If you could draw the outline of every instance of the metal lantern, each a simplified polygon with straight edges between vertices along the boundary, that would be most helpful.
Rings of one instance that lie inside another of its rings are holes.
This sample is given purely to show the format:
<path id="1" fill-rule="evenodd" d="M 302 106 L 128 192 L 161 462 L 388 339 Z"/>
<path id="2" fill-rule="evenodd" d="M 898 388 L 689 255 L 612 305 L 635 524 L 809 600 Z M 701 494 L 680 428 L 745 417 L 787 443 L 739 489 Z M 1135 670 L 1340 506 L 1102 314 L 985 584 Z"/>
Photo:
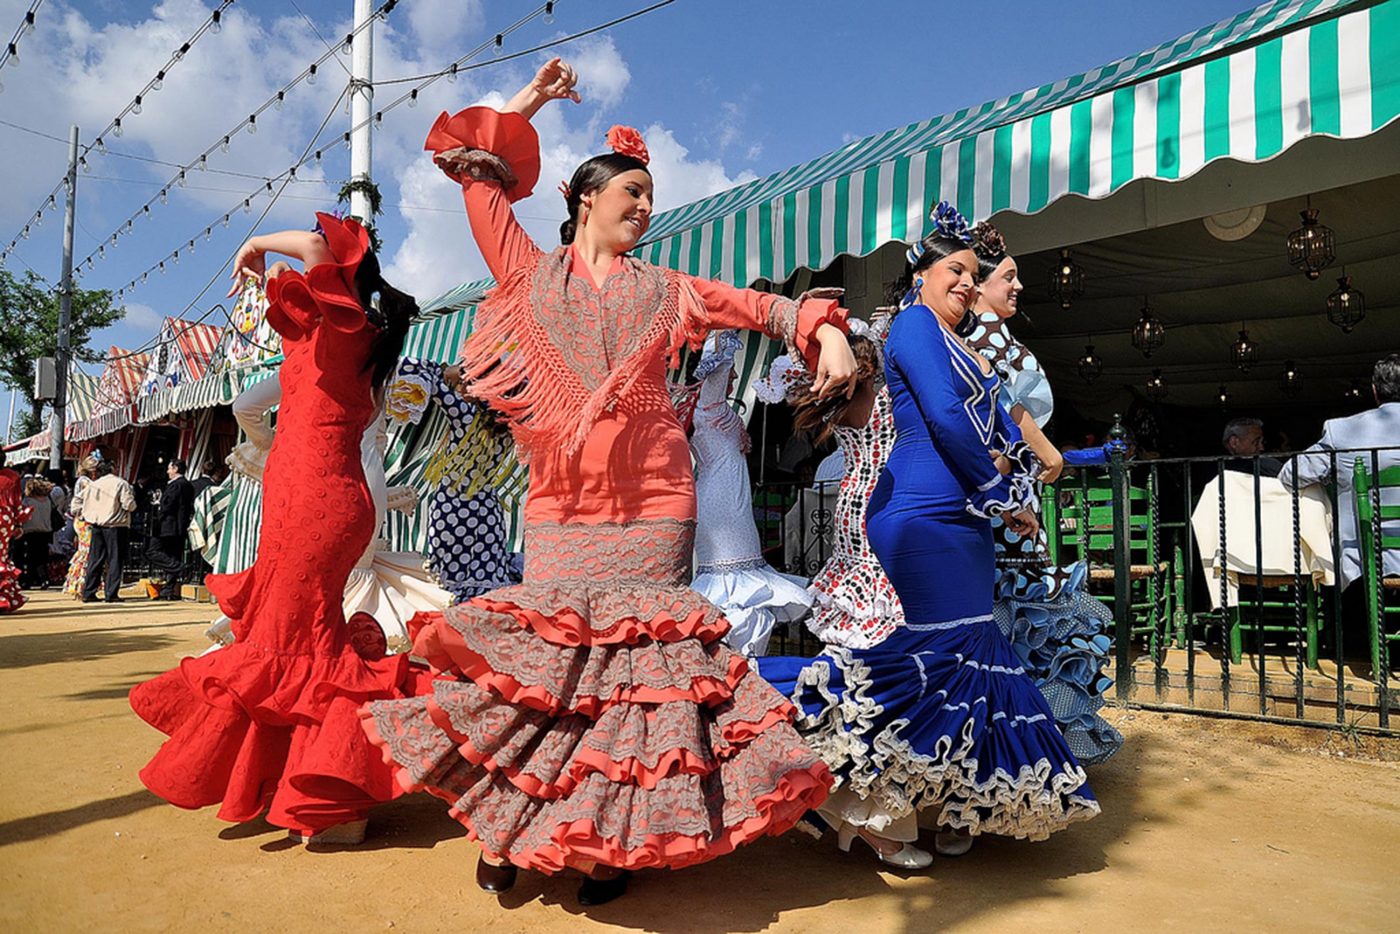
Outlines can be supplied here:
<path id="1" fill-rule="evenodd" d="M 1139 319 L 1132 330 L 1131 337 L 1132 343 L 1145 357 L 1150 358 L 1154 350 L 1159 348 L 1165 343 L 1166 329 L 1161 320 L 1153 315 L 1150 309 L 1145 302 Z"/>
<path id="2" fill-rule="evenodd" d="M 1287 397 L 1296 397 L 1302 390 L 1302 376 L 1294 360 L 1286 360 L 1281 378 L 1280 388 Z"/>
<path id="3" fill-rule="evenodd" d="M 1062 309 L 1069 309 L 1073 301 L 1084 293 L 1085 275 L 1083 269 L 1073 260 L 1069 249 L 1061 249 L 1059 261 L 1051 270 L 1049 286 L 1049 295 L 1058 301 Z"/>
<path id="4" fill-rule="evenodd" d="M 1237 340 L 1231 347 L 1231 358 L 1235 366 L 1242 372 L 1248 372 L 1256 360 L 1256 345 L 1250 341 L 1247 330 L 1241 329 Z"/>
<path id="5" fill-rule="evenodd" d="M 1344 275 L 1338 278 L 1338 288 L 1327 297 L 1327 317 L 1331 323 L 1341 328 L 1344 333 L 1350 333 L 1353 329 L 1365 316 L 1365 302 L 1364 293 L 1353 287 L 1351 277 Z"/>
<path id="6" fill-rule="evenodd" d="M 1078 362 L 1078 373 L 1086 383 L 1092 385 L 1101 374 L 1103 369 L 1102 360 L 1095 355 L 1093 344 L 1087 344 L 1083 355 Z"/>
<path id="7" fill-rule="evenodd" d="M 1323 269 L 1327 268 L 1335 259 L 1335 236 L 1332 230 L 1318 221 L 1318 211 L 1310 206 L 1309 198 L 1309 207 L 1300 213 L 1302 226 L 1289 234 L 1287 240 L 1288 260 L 1291 265 L 1303 271 L 1309 280 L 1315 280 L 1319 278 Z"/>
<path id="8" fill-rule="evenodd" d="M 1227 386 L 1222 383 L 1217 390 L 1217 402 L 1222 410 L 1228 408 L 1231 398 Z"/>
<path id="9" fill-rule="evenodd" d="M 1159 402 L 1165 399 L 1168 394 L 1168 390 L 1160 369 L 1154 369 L 1151 376 L 1146 383 L 1145 389 L 1148 399 L 1154 402 Z"/>

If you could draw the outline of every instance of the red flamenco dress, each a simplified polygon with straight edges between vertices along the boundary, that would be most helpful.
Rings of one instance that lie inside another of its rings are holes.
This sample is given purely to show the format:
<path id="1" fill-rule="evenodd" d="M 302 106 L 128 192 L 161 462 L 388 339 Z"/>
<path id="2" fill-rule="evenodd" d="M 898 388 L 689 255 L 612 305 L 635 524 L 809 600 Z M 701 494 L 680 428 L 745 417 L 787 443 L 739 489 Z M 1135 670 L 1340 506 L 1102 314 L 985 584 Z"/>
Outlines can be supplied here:
<path id="1" fill-rule="evenodd" d="M 234 644 L 216 652 L 184 659 L 178 667 L 131 690 L 130 702 L 140 717 L 170 737 L 139 775 L 150 790 L 175 805 L 193 809 L 220 803 L 219 818 L 243 823 L 266 811 L 269 822 L 306 834 L 363 818 L 371 806 L 398 794 L 390 772 L 364 735 L 356 711 L 365 701 L 403 697 L 415 676 L 406 656 L 362 657 L 353 647 L 341 606 L 347 579 L 374 533 L 374 509 L 361 462 L 361 439 L 374 410 L 368 361 L 377 334 L 359 303 L 354 277 L 369 240 L 356 222 L 318 214 L 333 261 L 311 267 L 304 275 L 291 270 L 268 282 L 268 320 L 283 337 L 282 397 L 278 429 L 266 463 L 258 556 L 252 567 L 238 574 L 210 575 L 206 580 L 237 635 Z"/>
<path id="2" fill-rule="evenodd" d="M 525 581 L 416 618 L 415 654 L 427 660 L 438 675 L 417 698 L 366 704 L 364 723 L 407 789 L 424 789 L 443 799 L 489 856 L 528 869 L 682 867 L 715 858 L 762 836 L 784 832 L 827 796 L 831 774 L 791 727 L 795 709 L 721 641 L 729 627 L 722 612 L 689 587 L 695 528 L 695 493 L 688 444 L 665 386 L 667 361 L 682 344 L 696 344 L 710 327 L 747 327 L 789 340 L 816 359 L 815 333 L 824 322 L 843 326 L 845 313 L 832 300 L 803 302 L 737 289 L 620 256 L 603 282 L 595 282 L 572 248 L 541 251 L 516 222 L 509 203 L 528 194 L 539 172 L 538 137 L 522 117 L 474 107 L 435 126 L 429 149 L 475 149 L 473 169 L 459 178 L 475 238 L 500 284 L 481 306 L 463 361 L 473 389 L 507 420 L 531 472 L 525 512 Z"/>
<path id="3" fill-rule="evenodd" d="M 9 560 L 10 543 L 21 536 L 23 523 L 29 517 L 30 507 L 22 505 L 21 476 L 11 468 L 0 468 L 0 614 L 13 612 L 19 609 L 27 600 L 21 590 L 19 579 L 21 575 L 20 569 Z"/>

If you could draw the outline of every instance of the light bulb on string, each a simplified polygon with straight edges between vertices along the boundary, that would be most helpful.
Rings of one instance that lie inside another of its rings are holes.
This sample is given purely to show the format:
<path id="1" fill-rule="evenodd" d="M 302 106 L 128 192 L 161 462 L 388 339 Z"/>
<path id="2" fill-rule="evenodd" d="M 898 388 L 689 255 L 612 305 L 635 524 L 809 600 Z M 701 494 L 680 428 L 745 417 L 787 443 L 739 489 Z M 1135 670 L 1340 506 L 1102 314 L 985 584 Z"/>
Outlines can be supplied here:
<path id="1" fill-rule="evenodd" d="M 201 171 L 205 171 L 207 168 L 207 155 L 202 154 L 198 159 L 196 163 L 196 168 Z"/>
<path id="2" fill-rule="evenodd" d="M 195 252 L 196 244 L 196 240 L 192 239 L 188 241 L 187 247 L 187 251 L 191 253 Z"/>
<path id="3" fill-rule="evenodd" d="M 182 60 L 185 54 L 189 51 L 190 47 L 189 43 L 186 42 L 172 54 L 172 60 L 177 62 Z"/>
<path id="4" fill-rule="evenodd" d="M 212 236 L 212 225 L 206 227 L 204 231 L 204 236 L 206 243 L 210 240 Z"/>
<path id="5" fill-rule="evenodd" d="M 555 22 L 554 9 L 554 2 L 546 2 L 542 22 L 545 25 L 551 25 Z"/>
<path id="6" fill-rule="evenodd" d="M 374 118 L 374 122 L 377 127 L 382 125 L 383 115 L 383 111 L 377 111 Z"/>
<path id="7" fill-rule="evenodd" d="M 142 113 L 142 95 L 136 95 L 130 107 L 130 112 L 135 115 L 138 115 Z"/>
<path id="8" fill-rule="evenodd" d="M 30 227 L 27 225 L 22 229 L 21 234 L 22 238 L 27 240 L 29 237 Z"/>
<path id="9" fill-rule="evenodd" d="M 181 188 L 186 187 L 187 186 L 185 169 L 181 169 L 177 177 L 177 183 Z"/>
<path id="10" fill-rule="evenodd" d="M 274 110 L 281 111 L 283 107 L 285 98 L 285 91 L 279 90 L 274 101 Z"/>
<path id="11" fill-rule="evenodd" d="M 142 210 L 145 215 L 148 216 L 150 215 L 150 207 L 149 203 L 144 205 Z"/>
<path id="12" fill-rule="evenodd" d="M 114 137 L 120 138 L 123 134 L 123 129 L 120 117 L 113 120 L 113 126 L 111 131 Z M 105 146 L 99 146 L 99 150 L 105 153 Z"/>
<path id="13" fill-rule="evenodd" d="M 158 264 L 159 272 L 163 275 L 166 271 L 165 263 L 163 260 Z"/>
<path id="14" fill-rule="evenodd" d="M 152 82 L 151 87 L 151 91 L 160 91 L 163 87 L 163 80 L 165 76 L 165 71 L 159 70 Z"/>
<path id="15" fill-rule="evenodd" d="M 167 189 L 162 188 L 159 193 L 159 199 L 163 205 L 168 205 L 168 198 Z"/>
<path id="16" fill-rule="evenodd" d="M 352 51 L 354 37 L 353 33 L 348 33 L 344 39 L 341 48 L 342 53 L 346 55 L 350 55 Z"/>
<path id="17" fill-rule="evenodd" d="M 219 34 L 222 30 L 221 20 L 222 14 L 222 10 L 214 10 L 211 16 L 211 21 L 209 31 L 214 34 Z"/>
<path id="18" fill-rule="evenodd" d="M 496 34 L 493 44 L 493 57 L 501 57 L 503 54 L 503 44 L 504 38 L 503 34 Z"/>
<path id="19" fill-rule="evenodd" d="M 317 83 L 317 65 L 313 63 L 308 68 L 306 83 L 313 86 Z"/>
<path id="20" fill-rule="evenodd" d="M 20 36 L 26 36 L 34 30 L 35 26 L 36 13 L 33 9 L 26 13 L 20 31 Z"/>
<path id="21" fill-rule="evenodd" d="M 102 136 L 98 136 L 94 143 L 94 147 L 99 154 L 106 155 L 107 150 Z M 115 126 L 119 124 L 114 124 L 114 132 L 115 130 Z"/>
<path id="22" fill-rule="evenodd" d="M 349 132 L 345 132 L 343 135 L 343 142 L 347 149 L 351 148 L 351 136 Z"/>
<path id="23" fill-rule="evenodd" d="M 12 42 L 8 44 L 8 53 L 9 57 L 8 62 L 12 67 L 17 67 L 19 63 L 19 56 L 16 44 Z"/>
<path id="24" fill-rule="evenodd" d="M 247 123 L 247 130 L 249 134 L 256 134 L 257 130 L 256 121 L 256 114 L 250 114 Z"/>
<path id="25" fill-rule="evenodd" d="M 178 249 L 172 253 L 172 260 L 175 265 L 178 265 L 179 259 L 180 254 Z"/>
<path id="26" fill-rule="evenodd" d="M 226 134 L 219 145 L 221 150 L 225 155 L 230 151 L 230 137 Z"/>
<path id="27" fill-rule="evenodd" d="M 141 278 L 141 283 L 144 284 L 148 281 L 148 271 L 142 273 Z"/>
<path id="28" fill-rule="evenodd" d="M 79 164 L 81 168 L 84 173 L 90 173 L 91 169 L 84 156 L 79 158 Z"/>
<path id="29" fill-rule="evenodd" d="M 316 150 L 314 154 L 314 161 L 317 166 L 321 164 L 323 155 L 321 150 Z"/>
<path id="30" fill-rule="evenodd" d="M 223 215 L 221 223 L 224 228 L 227 228 L 230 220 L 230 215 L 226 213 Z"/>
<path id="31" fill-rule="evenodd" d="M 414 109 L 417 105 L 418 95 L 418 89 L 411 89 L 407 102 L 407 106 Z"/>
<path id="32" fill-rule="evenodd" d="M 34 215 L 33 225 L 36 227 L 42 226 L 43 218 L 43 213 L 42 209 Z"/>
<path id="33" fill-rule="evenodd" d="M 446 73 L 447 80 L 451 83 L 455 83 L 457 79 L 459 64 L 453 63 Z"/>
<path id="34" fill-rule="evenodd" d="M 250 199 L 245 198 L 243 202 L 243 209 L 245 214 L 251 213 L 251 208 Z"/>

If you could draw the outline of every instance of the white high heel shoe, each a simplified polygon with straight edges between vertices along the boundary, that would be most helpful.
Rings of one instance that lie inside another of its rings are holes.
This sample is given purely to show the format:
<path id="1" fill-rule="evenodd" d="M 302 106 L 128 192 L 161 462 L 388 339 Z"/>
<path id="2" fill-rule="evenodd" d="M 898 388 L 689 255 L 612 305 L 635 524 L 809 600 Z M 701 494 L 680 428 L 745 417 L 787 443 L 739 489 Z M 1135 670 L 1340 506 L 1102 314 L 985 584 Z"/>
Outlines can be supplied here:
<path id="1" fill-rule="evenodd" d="M 882 863 L 899 869 L 927 869 L 933 862 L 933 855 L 905 842 L 897 852 L 889 854 L 883 853 L 869 840 L 862 836 L 854 826 L 846 824 L 839 830 L 837 844 L 840 851 L 849 853 L 852 840 L 859 838 L 871 848 Z"/>
<path id="2" fill-rule="evenodd" d="M 961 834 L 949 831 L 938 831 L 935 836 L 935 852 L 941 856 L 950 857 L 959 857 L 969 852 L 973 845 L 974 837 L 970 834 Z"/>

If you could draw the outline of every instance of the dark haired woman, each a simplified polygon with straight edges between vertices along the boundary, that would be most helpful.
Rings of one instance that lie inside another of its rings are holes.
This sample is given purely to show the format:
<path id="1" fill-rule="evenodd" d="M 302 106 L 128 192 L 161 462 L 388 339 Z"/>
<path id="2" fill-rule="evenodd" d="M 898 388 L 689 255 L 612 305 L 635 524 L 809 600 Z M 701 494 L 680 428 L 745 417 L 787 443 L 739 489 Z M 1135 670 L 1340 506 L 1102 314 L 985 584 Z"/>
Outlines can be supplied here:
<path id="1" fill-rule="evenodd" d="M 1072 751 L 1084 765 L 1098 764 L 1113 755 L 1122 744 L 1122 735 L 1100 716 L 1104 691 L 1113 682 L 1102 671 L 1108 660 L 1110 611 L 1087 591 L 1087 566 L 1082 562 L 1063 568 L 1052 565 L 1043 528 L 1032 536 L 1019 535 L 997 515 L 991 522 L 997 562 L 995 619 L 1048 703 Z M 1037 480 L 1054 482 L 1064 459 L 1041 430 L 1053 413 L 1053 394 L 1034 354 L 1011 335 L 1006 323 L 1016 314 L 1021 286 L 1015 259 L 1007 253 L 1003 238 L 993 225 L 983 221 L 972 230 L 981 283 L 975 310 L 978 318 L 966 342 L 991 363 L 1000 379 L 1009 413 L 1043 468 Z"/>
<path id="2" fill-rule="evenodd" d="M 884 365 L 896 428 L 896 442 L 869 502 L 866 527 L 870 544 L 899 596 L 906 622 L 869 649 L 830 649 L 809 664 L 792 696 L 803 709 L 803 734 L 839 777 L 842 787 L 892 828 L 878 834 L 908 839 L 913 819 L 949 829 L 939 835 L 938 850 L 952 856 L 966 851 L 971 834 L 996 833 L 1036 840 L 1100 810 L 1048 707 L 993 621 L 994 555 L 989 518 L 1001 514 L 1012 528 L 1029 535 L 1035 527 L 1029 470 L 1034 466 L 1015 427 L 997 403 L 999 383 L 990 366 L 957 336 L 975 301 L 977 264 L 962 217 L 945 204 L 934 211 L 934 231 L 910 249 L 908 271 L 895 291 L 903 297 L 885 343 Z M 887 862 L 904 852 L 850 820 L 838 840 L 844 849 L 858 832 Z M 855 801 L 843 809 L 857 814 Z"/>
<path id="3" fill-rule="evenodd" d="M 356 710 L 366 700 L 405 696 L 415 675 L 405 654 L 370 659 L 357 654 L 341 606 L 348 577 L 374 534 L 375 512 L 361 460 L 361 441 L 375 409 L 374 395 L 394 365 L 416 304 L 383 281 L 365 230 L 356 222 L 321 214 L 321 232 L 290 231 L 254 237 L 238 252 L 233 275 L 264 277 L 265 253 L 278 253 L 303 261 L 304 273 L 280 262 L 267 270 L 268 320 L 283 335 L 282 400 L 278 426 L 263 474 L 263 504 L 257 561 L 243 573 L 209 576 L 206 582 L 231 622 L 237 642 L 222 650 L 183 660 L 178 667 L 131 690 L 131 704 L 140 716 L 169 737 L 140 775 L 147 788 L 174 804 L 192 809 L 220 803 L 219 817 L 241 823 L 267 811 L 267 820 L 315 842 L 359 842 L 369 807 L 396 795 L 397 785 L 359 726 Z"/>
<path id="4" fill-rule="evenodd" d="M 419 424 L 429 403 L 438 406 L 447 424 L 440 446 L 426 466 L 426 480 L 434 486 L 428 501 L 426 567 L 438 584 L 451 593 L 455 603 L 521 581 L 509 544 L 501 496 L 509 495 L 517 483 L 518 466 L 509 432 L 490 412 L 459 392 L 461 367 L 406 357 L 401 362 L 387 399 L 390 416 L 397 421 Z"/>
<path id="5" fill-rule="evenodd" d="M 831 777 L 791 727 L 792 708 L 721 641 L 728 627 L 722 613 L 689 587 L 696 501 L 689 450 L 665 383 L 667 359 L 714 327 L 758 328 L 797 344 L 822 387 L 843 389 L 853 366 L 836 301 L 797 301 L 743 290 L 648 265 L 630 255 L 650 223 L 653 187 L 645 148 L 637 132 L 615 127 L 608 135 L 615 152 L 587 160 L 564 188 L 569 215 L 557 250 L 538 248 L 514 219 L 509 203 L 529 195 L 539 173 L 538 139 L 528 120 L 549 99 L 576 99 L 573 70 L 555 58 L 499 112 L 482 107 L 440 117 L 426 141 L 441 167 L 460 183 L 474 236 L 499 284 L 480 308 L 463 360 L 469 392 L 503 414 L 529 467 L 524 582 L 428 616 L 413 649 L 441 673 L 426 697 L 367 705 L 366 728 L 400 769 L 401 782 L 441 796 L 484 849 L 477 882 L 497 893 L 513 885 L 516 866 L 555 872 L 570 866 L 590 874 L 578 894 L 583 904 L 599 904 L 623 893 L 628 869 L 699 864 L 764 835 L 781 833 L 825 797 Z"/>

